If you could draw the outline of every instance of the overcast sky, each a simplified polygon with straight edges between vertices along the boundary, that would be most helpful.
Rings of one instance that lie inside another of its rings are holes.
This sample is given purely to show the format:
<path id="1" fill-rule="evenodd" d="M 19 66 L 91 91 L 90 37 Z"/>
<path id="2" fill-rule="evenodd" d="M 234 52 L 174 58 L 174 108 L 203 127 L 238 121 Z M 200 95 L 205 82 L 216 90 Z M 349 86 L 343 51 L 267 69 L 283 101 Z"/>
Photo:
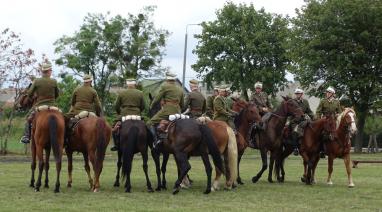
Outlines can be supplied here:
<path id="1" fill-rule="evenodd" d="M 223 7 L 226 1 L 222 0 L 110 0 L 32 0 L 1 0 L 0 27 L 0 31 L 9 28 L 13 31 L 20 34 L 25 47 L 34 49 L 39 60 L 44 52 L 51 59 L 55 59 L 53 42 L 62 36 L 67 35 L 71 36 L 78 29 L 87 13 L 105 13 L 110 11 L 112 15 L 119 14 L 126 17 L 127 13 L 137 14 L 144 6 L 153 5 L 158 6 L 153 18 L 156 27 L 166 29 L 172 33 L 169 38 L 167 45 L 166 52 L 163 62 L 163 66 L 169 66 L 171 71 L 177 73 L 179 78 L 181 79 L 183 64 L 184 38 L 187 24 L 199 23 L 205 21 L 211 21 L 216 19 L 215 11 Z M 299 8 L 304 4 L 303 0 L 257 0 L 253 1 L 245 0 L 233 0 L 234 3 L 253 3 L 257 9 L 264 7 L 267 12 L 276 13 L 292 16 L 295 16 L 295 8 Z M 200 26 L 188 26 L 188 43 L 186 75 L 186 80 L 193 78 L 197 75 L 191 69 L 191 65 L 195 62 L 196 56 L 192 55 L 192 51 L 195 47 L 197 42 L 193 35 L 201 32 Z M 57 67 L 55 70 L 56 75 L 61 68 Z"/>

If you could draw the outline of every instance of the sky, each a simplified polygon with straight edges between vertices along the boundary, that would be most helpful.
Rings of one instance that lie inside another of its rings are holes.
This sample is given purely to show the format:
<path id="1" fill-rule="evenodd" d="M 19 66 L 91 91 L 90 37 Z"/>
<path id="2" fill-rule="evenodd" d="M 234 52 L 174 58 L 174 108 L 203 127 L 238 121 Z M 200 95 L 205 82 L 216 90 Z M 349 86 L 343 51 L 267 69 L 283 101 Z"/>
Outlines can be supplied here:
<path id="1" fill-rule="evenodd" d="M 170 68 L 171 71 L 178 74 L 178 78 L 182 79 L 184 47 L 186 28 L 187 24 L 196 24 L 205 21 L 212 21 L 216 19 L 216 11 L 222 8 L 227 1 L 221 0 L 108 0 L 32 0 L 4 0 L 0 2 L 2 10 L 0 14 L 0 31 L 9 28 L 13 31 L 20 34 L 25 48 L 31 48 L 35 51 L 37 59 L 41 59 L 42 54 L 46 54 L 52 60 L 58 57 L 54 52 L 53 42 L 64 35 L 72 36 L 76 30 L 77 31 L 83 22 L 83 18 L 89 13 L 103 13 L 110 12 L 112 16 L 119 14 L 126 17 L 128 13 L 137 14 L 144 6 L 157 5 L 153 18 L 156 27 L 168 30 L 171 34 L 168 40 L 162 65 Z M 284 15 L 295 16 L 295 9 L 300 7 L 304 4 L 304 0 L 233 0 L 230 2 L 248 4 L 253 3 L 257 10 L 264 7 L 265 11 Z M 191 69 L 191 65 L 195 63 L 197 57 L 191 53 L 197 44 L 197 40 L 192 36 L 201 32 L 201 26 L 188 26 L 188 43 L 186 65 L 186 81 L 196 77 L 196 73 Z M 63 68 L 61 67 L 54 67 L 54 73 L 57 74 Z M 288 76 L 289 79 L 294 77 Z"/>

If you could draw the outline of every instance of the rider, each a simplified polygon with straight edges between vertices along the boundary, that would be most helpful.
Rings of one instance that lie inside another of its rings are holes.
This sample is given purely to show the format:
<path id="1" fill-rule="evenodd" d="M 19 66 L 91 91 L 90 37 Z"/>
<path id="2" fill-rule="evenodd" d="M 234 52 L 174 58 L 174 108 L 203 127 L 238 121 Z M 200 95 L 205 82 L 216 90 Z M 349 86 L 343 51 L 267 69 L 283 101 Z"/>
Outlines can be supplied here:
<path id="1" fill-rule="evenodd" d="M 160 142 L 156 135 L 156 127 L 162 119 L 168 120 L 169 115 L 180 113 L 184 103 L 183 89 L 176 84 L 176 75 L 168 72 L 166 75 L 166 84 L 162 85 L 159 91 L 158 95 L 156 95 L 150 106 L 151 109 L 159 101 L 163 100 L 163 105 L 161 109 L 149 120 L 147 124 L 149 127 L 150 131 L 154 137 L 154 147 Z"/>
<path id="2" fill-rule="evenodd" d="M 214 111 L 213 106 L 213 102 L 216 97 L 218 94 L 218 88 L 216 85 L 214 88 L 214 91 L 213 95 L 207 97 L 206 105 L 207 109 L 206 114 L 208 117 L 213 117 Z"/>
<path id="3" fill-rule="evenodd" d="M 113 137 L 114 145 L 111 149 L 111 151 L 117 151 L 119 146 L 118 131 L 119 126 L 118 122 L 121 121 L 122 116 L 133 115 L 141 116 L 142 111 L 145 109 L 145 103 L 143 95 L 143 92 L 137 89 L 136 86 L 136 80 L 133 78 L 131 78 L 126 80 L 127 89 L 124 90 L 119 93 L 118 94 L 115 104 L 115 109 L 118 116 L 116 120 L 117 122 L 114 127 L 113 133 Z"/>
<path id="4" fill-rule="evenodd" d="M 272 108 L 272 106 L 271 104 L 268 96 L 267 93 L 266 93 L 262 91 L 263 85 L 261 82 L 256 82 L 255 85 L 255 91 L 252 95 L 251 97 L 251 101 L 252 101 L 257 105 L 259 110 L 259 114 L 262 116 L 268 112 L 270 112 Z"/>
<path id="5" fill-rule="evenodd" d="M 319 119 L 329 114 L 333 114 L 337 116 L 339 114 L 343 111 L 342 110 L 339 100 L 335 99 L 335 91 L 333 87 L 329 86 L 326 90 L 325 98 L 321 100 L 316 111 L 316 118 Z M 323 148 L 321 148 L 322 150 L 320 153 L 320 157 L 323 158 L 325 157 L 325 152 Z"/>
<path id="6" fill-rule="evenodd" d="M 78 114 L 82 111 L 94 112 L 98 116 L 100 116 L 102 112 L 101 104 L 97 93 L 95 89 L 91 86 L 92 81 L 92 77 L 86 73 L 83 78 L 83 85 L 76 88 L 73 93 L 71 99 L 71 107 L 69 111 L 65 116 L 66 128 L 66 140 L 67 140 L 73 124 L 79 121 L 73 117 Z"/>
<path id="7" fill-rule="evenodd" d="M 199 90 L 198 81 L 194 79 L 193 79 L 189 81 L 189 85 L 191 89 L 191 92 L 186 96 L 183 110 L 184 110 L 188 111 L 185 113 L 189 113 L 192 118 L 197 118 L 201 116 L 205 113 L 206 109 L 206 101 L 205 97 L 201 94 Z"/>
<path id="8" fill-rule="evenodd" d="M 213 119 L 223 121 L 226 122 L 236 133 L 235 128 L 232 118 L 233 117 L 238 114 L 236 112 L 231 110 L 228 106 L 226 99 L 227 93 L 227 86 L 222 85 L 222 86 L 219 87 L 218 92 L 219 92 L 217 97 L 215 98 L 213 103 L 214 107 L 214 115 Z"/>
<path id="9" fill-rule="evenodd" d="M 314 119 L 314 115 L 310 108 L 309 102 L 304 98 L 303 99 L 304 93 L 303 89 L 297 88 L 296 88 L 294 94 L 295 92 L 295 98 L 294 98 L 302 110 L 305 115 L 304 118 L 304 123 L 302 123 L 300 119 L 298 119 L 294 118 L 290 120 L 289 126 L 292 132 L 292 139 L 296 142 L 294 143 L 299 143 L 300 138 L 302 137 L 304 132 L 304 127 L 303 129 L 304 124 L 313 119 Z M 298 155 L 298 146 L 295 146 L 294 153 L 296 155 Z"/>
<path id="10" fill-rule="evenodd" d="M 36 101 L 34 105 L 30 111 L 27 117 L 27 122 L 25 126 L 24 134 L 20 141 L 22 143 L 26 144 L 30 142 L 31 126 L 33 119 L 35 114 L 34 109 L 36 106 L 47 105 L 51 106 L 55 105 L 55 99 L 59 96 L 59 92 L 56 80 L 50 78 L 52 73 L 52 66 L 51 62 L 47 59 L 40 65 L 40 70 L 42 74 L 41 78 L 34 79 L 32 84 L 28 90 L 27 94 L 29 98 L 35 97 Z"/>

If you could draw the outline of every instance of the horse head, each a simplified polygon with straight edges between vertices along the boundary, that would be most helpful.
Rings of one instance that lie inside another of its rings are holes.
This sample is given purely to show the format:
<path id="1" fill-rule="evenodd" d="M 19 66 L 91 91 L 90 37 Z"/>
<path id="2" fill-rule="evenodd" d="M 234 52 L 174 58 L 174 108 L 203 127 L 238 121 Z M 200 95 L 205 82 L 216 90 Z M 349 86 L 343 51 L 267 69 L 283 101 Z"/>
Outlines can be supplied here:
<path id="1" fill-rule="evenodd" d="M 29 110 L 33 105 L 35 101 L 35 98 L 31 98 L 27 95 L 26 91 L 23 91 L 17 98 L 16 96 L 15 103 L 15 108 L 18 110 Z"/>
<path id="2" fill-rule="evenodd" d="M 350 135 L 351 136 L 355 135 L 357 131 L 357 127 L 355 122 L 356 114 L 354 110 L 350 108 L 345 108 L 345 109 L 341 114 L 338 119 L 339 119 L 339 128 L 341 128 L 341 124 L 343 126 Z"/>
<path id="3" fill-rule="evenodd" d="M 298 104 L 297 101 L 287 96 L 282 96 L 283 100 L 281 104 L 283 111 L 284 115 L 287 116 L 293 116 L 297 118 L 302 118 L 302 117 L 304 114 L 301 108 Z"/>
<path id="4" fill-rule="evenodd" d="M 232 99 L 233 101 L 232 110 L 239 113 L 240 112 L 245 108 L 248 106 L 248 102 L 244 100 L 233 98 Z"/>

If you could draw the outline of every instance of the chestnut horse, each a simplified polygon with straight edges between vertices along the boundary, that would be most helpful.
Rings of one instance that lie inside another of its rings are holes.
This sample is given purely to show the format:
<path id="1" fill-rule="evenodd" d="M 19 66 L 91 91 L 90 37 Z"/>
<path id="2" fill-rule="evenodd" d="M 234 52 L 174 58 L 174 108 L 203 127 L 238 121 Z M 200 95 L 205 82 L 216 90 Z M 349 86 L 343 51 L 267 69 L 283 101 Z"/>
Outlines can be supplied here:
<path id="1" fill-rule="evenodd" d="M 211 131 L 207 126 L 200 124 L 194 119 L 179 119 L 169 123 L 169 121 L 163 120 L 159 123 L 158 130 L 161 132 L 168 131 L 168 137 L 160 144 L 166 152 L 174 154 L 175 159 L 178 169 L 178 177 L 174 185 L 173 194 L 180 192 L 180 185 L 183 179 L 191 168 L 188 158 L 191 156 L 201 156 L 204 164 L 207 177 L 207 187 L 204 193 L 207 194 L 211 192 L 211 176 L 212 168 L 209 160 L 208 153 L 212 156 L 213 161 L 216 168 L 223 172 L 223 168 L 222 161 L 219 150 L 213 137 Z"/>
<path id="2" fill-rule="evenodd" d="M 73 157 L 73 152 L 82 152 L 85 165 L 85 169 L 88 176 L 88 180 L 90 187 L 93 192 L 98 192 L 100 185 L 99 180 L 103 167 L 103 162 L 105 155 L 106 149 L 109 143 L 111 134 L 111 128 L 104 119 L 105 118 L 91 116 L 84 118 L 80 119 L 77 125 L 73 130 L 73 132 L 68 140 L 68 144 L 65 148 L 68 160 L 68 181 L 67 186 L 71 187 L 72 183 Z M 92 165 L 94 173 L 94 181 L 91 176 L 89 163 L 89 159 Z"/>
<path id="3" fill-rule="evenodd" d="M 159 154 L 153 153 L 153 138 L 151 134 L 147 128 L 144 122 L 140 120 L 127 120 L 123 121 L 119 130 L 120 139 L 120 147 L 118 151 L 117 172 L 116 179 L 114 184 L 115 188 L 119 186 L 120 170 L 122 165 L 122 176 L 126 178 L 125 187 L 125 192 L 130 192 L 131 188 L 130 176 L 131 172 L 133 158 L 136 153 L 140 152 L 142 156 L 143 162 L 143 169 L 145 174 L 146 180 L 146 185 L 149 192 L 153 192 L 150 180 L 148 174 L 148 155 L 147 151 L 149 146 L 155 163 L 157 175 L 158 182 L 158 186 L 155 190 L 161 190 L 160 177 Z"/>
<path id="4" fill-rule="evenodd" d="M 45 106 L 45 108 L 40 110 L 38 109 L 36 111 L 35 118 L 32 125 L 31 143 L 32 161 L 31 167 L 32 171 L 31 181 L 30 186 L 35 188 L 35 192 L 40 190 L 42 174 L 44 167 L 46 175 L 44 188 L 48 188 L 49 186 L 48 174 L 49 168 L 49 159 L 51 148 L 53 152 L 56 164 L 56 181 L 55 188 L 54 192 L 60 192 L 60 174 L 62 162 L 62 154 L 64 139 L 65 125 L 64 118 L 60 111 L 55 107 Z M 39 172 L 37 181 L 35 186 L 35 180 L 34 175 L 36 167 L 36 155 L 39 162 Z M 43 152 L 45 149 L 45 162 Z M 38 108 L 44 107 L 42 106 Z"/>
<path id="5" fill-rule="evenodd" d="M 217 121 L 212 121 L 208 118 L 204 117 L 201 117 L 197 119 L 200 123 L 205 124 L 210 128 L 215 141 L 221 155 L 223 155 L 224 161 L 224 165 L 226 173 L 226 189 L 231 189 L 236 181 L 238 172 L 237 173 L 238 163 L 238 156 L 237 145 L 235 135 L 232 129 L 225 122 L 216 120 Z M 214 181 L 212 187 L 213 190 L 219 190 L 219 180 L 222 174 L 221 170 L 215 167 L 215 171 L 216 173 Z"/>
<path id="6" fill-rule="evenodd" d="M 334 135 L 336 124 L 335 120 L 334 115 L 330 115 L 313 122 L 309 123 L 305 128 L 303 137 L 301 140 L 300 153 L 303 159 L 304 169 L 304 174 L 301 180 L 309 185 L 315 182 L 314 178 L 315 172 L 316 167 L 320 158 L 319 155 L 320 147 L 323 141 L 322 141 L 324 133 L 331 136 L 328 137 L 334 137 Z"/>
<path id="7" fill-rule="evenodd" d="M 250 140 L 249 132 L 252 126 L 252 125 L 256 123 L 258 125 L 261 121 L 261 117 L 258 110 L 257 106 L 253 103 L 249 103 L 243 100 L 236 100 L 233 104 L 232 108 L 235 112 L 239 112 L 239 115 L 235 117 L 234 124 L 235 122 L 235 126 L 238 131 L 238 133 L 236 137 L 237 142 L 238 154 L 238 176 L 237 180 L 238 184 L 243 184 L 242 180 L 240 176 L 239 167 L 240 162 L 245 150 L 249 145 L 249 138 Z"/>
<path id="8" fill-rule="evenodd" d="M 256 136 L 256 142 L 261 154 L 262 162 L 262 167 L 260 171 L 252 178 L 252 182 L 255 183 L 260 179 L 263 173 L 267 168 L 267 152 L 270 151 L 270 157 L 268 181 L 273 183 L 272 174 L 274 162 L 281 155 L 283 147 L 282 136 L 283 138 L 283 129 L 285 125 L 288 116 L 294 116 L 297 118 L 301 118 L 303 115 L 303 111 L 295 100 L 288 97 L 283 96 L 283 100 L 278 108 L 273 112 L 269 113 L 269 118 L 263 121 L 266 126 L 264 130 L 260 130 L 253 136 Z M 263 119 L 267 116 L 268 115 L 264 115 Z"/>
<path id="9" fill-rule="evenodd" d="M 333 169 L 333 160 L 338 157 L 343 158 L 345 165 L 348 177 L 348 187 L 352 188 L 354 185 L 352 178 L 351 171 L 351 161 L 350 157 L 351 141 L 351 137 L 357 132 L 357 128 L 355 122 L 355 118 L 356 114 L 354 110 L 350 108 L 345 108 L 343 112 L 338 116 L 337 121 L 337 126 L 336 135 L 333 141 L 325 142 L 326 152 L 328 156 L 328 175 L 327 182 L 330 186 L 332 184 L 331 177 Z"/>

